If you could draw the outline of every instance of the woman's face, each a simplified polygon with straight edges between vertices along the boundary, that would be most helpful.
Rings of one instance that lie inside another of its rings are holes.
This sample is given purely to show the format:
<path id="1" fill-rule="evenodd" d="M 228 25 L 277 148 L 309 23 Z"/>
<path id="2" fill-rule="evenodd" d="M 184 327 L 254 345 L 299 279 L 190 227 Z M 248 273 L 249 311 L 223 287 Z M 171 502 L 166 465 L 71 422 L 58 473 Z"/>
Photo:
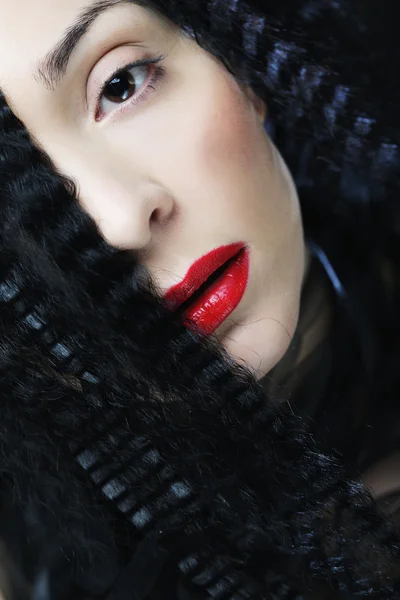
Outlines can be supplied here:
<path id="1" fill-rule="evenodd" d="M 183 279 L 192 262 L 217 247 L 241 241 L 249 247 L 249 278 L 242 300 L 214 333 L 238 362 L 244 361 L 260 379 L 282 358 L 297 324 L 300 292 L 305 270 L 305 250 L 298 199 L 289 172 L 264 130 L 265 106 L 247 89 L 242 89 L 222 64 L 158 15 L 129 1 L 107 0 L 0 0 L 0 85 L 10 105 L 62 173 L 77 181 L 80 204 L 92 215 L 106 239 L 116 247 L 134 250 L 138 260 L 147 266 L 162 292 Z M 45 61 L 55 49 L 62 50 L 64 37 L 78 17 L 92 8 L 90 24 L 81 28 L 69 60 Z M 160 63 L 130 68 L 101 94 L 102 87 L 118 68 L 144 58 L 153 60 L 162 56 Z M 164 75 L 155 79 L 158 67 L 163 66 Z"/>

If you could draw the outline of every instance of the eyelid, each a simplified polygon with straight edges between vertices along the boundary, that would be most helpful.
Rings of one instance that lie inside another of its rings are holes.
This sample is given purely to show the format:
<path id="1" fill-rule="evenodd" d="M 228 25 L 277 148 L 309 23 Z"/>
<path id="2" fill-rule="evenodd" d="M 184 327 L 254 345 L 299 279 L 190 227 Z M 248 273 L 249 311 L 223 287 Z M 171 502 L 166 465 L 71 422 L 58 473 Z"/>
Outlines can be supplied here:
<path id="1" fill-rule="evenodd" d="M 108 60 L 113 65 L 105 69 L 99 74 L 95 73 L 101 70 L 97 68 L 99 63 L 93 68 L 90 76 L 89 76 L 86 88 L 87 108 L 91 115 L 95 113 L 98 102 L 105 88 L 111 80 L 119 74 L 130 68 L 161 62 L 166 58 L 166 54 L 154 53 L 147 50 L 143 53 L 142 49 L 142 57 L 135 60 L 126 60 L 121 62 L 121 59 Z M 95 90 L 88 95 L 88 88 L 92 88 Z M 132 50 L 132 45 L 128 47 Z M 116 66 L 120 61 L 120 66 Z M 132 52 L 129 53 L 132 57 Z M 104 62 L 102 59 L 100 62 Z"/>
<path id="2" fill-rule="evenodd" d="M 151 64 L 155 64 L 165 58 L 160 56 L 155 58 L 144 58 L 126 63 L 112 72 L 110 76 L 103 80 L 103 83 L 101 84 L 99 89 L 96 93 L 96 97 L 95 101 L 97 105 L 103 94 L 106 87 L 113 79 L 117 77 L 122 73 L 130 69 Z"/>

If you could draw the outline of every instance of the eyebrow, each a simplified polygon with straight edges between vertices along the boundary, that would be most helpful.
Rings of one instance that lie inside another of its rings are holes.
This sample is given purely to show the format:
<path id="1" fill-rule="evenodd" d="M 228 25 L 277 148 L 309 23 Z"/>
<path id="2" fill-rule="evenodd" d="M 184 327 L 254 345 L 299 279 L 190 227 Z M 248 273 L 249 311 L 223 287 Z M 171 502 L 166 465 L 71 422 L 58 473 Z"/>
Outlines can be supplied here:
<path id="1" fill-rule="evenodd" d="M 98 17 L 106 11 L 119 4 L 128 3 L 133 3 L 133 0 L 95 0 L 79 14 L 75 22 L 68 27 L 60 41 L 55 46 L 45 57 L 39 61 L 34 73 L 34 78 L 42 83 L 44 86 L 53 91 L 65 75 L 72 54 L 81 40 L 88 32 Z"/>

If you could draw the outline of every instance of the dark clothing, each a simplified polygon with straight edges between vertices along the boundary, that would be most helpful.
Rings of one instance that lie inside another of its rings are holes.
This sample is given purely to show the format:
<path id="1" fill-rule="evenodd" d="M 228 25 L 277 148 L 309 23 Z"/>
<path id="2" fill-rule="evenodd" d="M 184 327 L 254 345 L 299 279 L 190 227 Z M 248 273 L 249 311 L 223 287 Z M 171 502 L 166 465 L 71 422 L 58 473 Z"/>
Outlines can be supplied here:
<path id="1" fill-rule="evenodd" d="M 361 339 L 370 335 L 368 328 L 358 330 L 357 323 L 353 323 L 353 329 L 340 326 L 340 319 L 345 321 L 351 311 L 351 301 L 338 275 L 323 250 L 312 242 L 310 246 L 313 254 L 311 266 L 303 289 L 299 325 L 285 355 L 278 365 L 260 381 L 268 394 L 290 402 L 292 409 L 308 420 L 313 434 L 322 448 L 327 452 L 336 450 L 354 465 L 355 476 L 375 464 L 388 457 L 398 448 L 399 434 L 396 416 L 397 410 L 375 421 L 368 421 L 368 412 L 371 395 L 378 386 L 369 387 L 367 379 L 362 379 L 363 368 L 359 346 Z M 309 326 L 326 304 L 330 300 L 331 320 L 329 332 L 324 338 L 298 366 L 293 367 L 301 350 L 305 333 Z M 400 523 L 400 472 L 398 478 L 398 491 L 378 496 L 378 504 Z M 340 371 L 347 355 L 352 372 L 344 376 Z M 365 323 L 366 315 L 360 314 L 359 327 Z M 382 297 L 389 291 L 382 284 Z M 338 400 L 336 422 L 335 426 L 335 404 Z M 353 358 L 359 356 L 359 365 Z M 382 394 L 388 393 L 382 386 Z M 372 360 L 369 368 L 374 367 Z M 395 387 L 388 392 L 395 392 Z M 390 398 L 382 398 L 387 402 Z"/>

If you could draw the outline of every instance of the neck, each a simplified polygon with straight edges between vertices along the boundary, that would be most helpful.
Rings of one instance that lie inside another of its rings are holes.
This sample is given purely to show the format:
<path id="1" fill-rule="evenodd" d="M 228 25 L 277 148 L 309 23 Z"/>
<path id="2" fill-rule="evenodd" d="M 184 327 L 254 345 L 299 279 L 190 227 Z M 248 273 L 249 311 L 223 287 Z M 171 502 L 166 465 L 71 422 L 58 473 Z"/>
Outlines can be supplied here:
<path id="1" fill-rule="evenodd" d="M 325 271 L 317 259 L 308 252 L 307 267 L 303 285 L 301 300 L 299 319 L 295 334 L 286 353 L 274 369 L 261 380 L 262 385 L 275 396 L 280 395 L 286 397 L 294 391 L 300 382 L 304 372 L 307 372 L 307 366 L 308 360 L 327 337 L 331 328 L 333 305 L 333 296 L 332 287 Z"/>

